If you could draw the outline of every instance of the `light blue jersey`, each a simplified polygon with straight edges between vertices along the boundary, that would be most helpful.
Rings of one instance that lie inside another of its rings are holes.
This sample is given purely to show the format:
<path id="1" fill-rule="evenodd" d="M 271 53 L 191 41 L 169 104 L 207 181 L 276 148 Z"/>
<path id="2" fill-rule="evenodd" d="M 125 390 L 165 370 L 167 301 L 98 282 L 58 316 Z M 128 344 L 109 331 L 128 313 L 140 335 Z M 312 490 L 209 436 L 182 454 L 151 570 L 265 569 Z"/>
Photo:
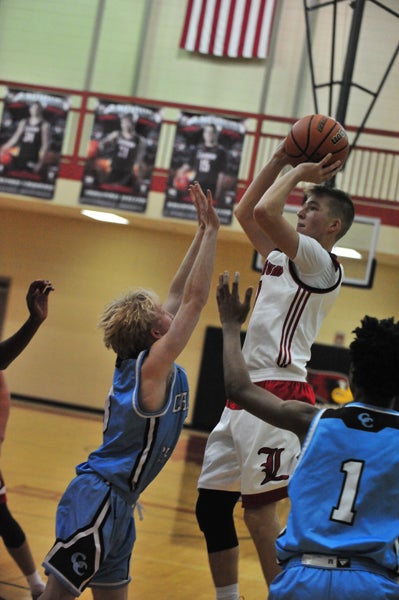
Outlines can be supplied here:
<path id="1" fill-rule="evenodd" d="M 277 556 L 283 562 L 294 557 L 305 554 L 335 555 L 354 558 L 370 559 L 380 566 L 393 572 L 398 570 L 399 498 L 399 413 L 359 403 L 352 403 L 340 408 L 321 411 L 314 419 L 304 443 L 297 467 L 289 483 L 289 495 L 292 505 L 286 529 L 277 540 Z"/>
<path id="2" fill-rule="evenodd" d="M 367 598 L 375 600 L 398 600 L 399 588 L 397 574 L 398 562 L 399 508 L 399 450 L 399 413 L 359 403 L 351 403 L 341 408 L 321 410 L 311 424 L 295 471 L 288 486 L 291 508 L 286 528 L 276 541 L 277 555 L 283 569 L 270 585 L 269 600 L 363 600 Z"/>
<path id="3" fill-rule="evenodd" d="M 141 353 L 137 359 L 125 359 L 115 370 L 112 388 L 109 395 L 105 413 L 104 423 L 103 442 L 99 448 L 90 454 L 87 461 L 77 466 L 77 474 L 95 472 L 111 484 L 130 504 L 134 504 L 140 494 L 156 476 L 169 458 L 179 438 L 188 410 L 188 384 L 185 370 L 178 365 L 174 365 L 167 399 L 162 409 L 153 413 L 144 412 L 139 403 L 139 391 L 141 367 L 148 351 Z"/>
<path id="4" fill-rule="evenodd" d="M 129 568 L 131 554 L 136 536 L 132 507 L 141 493 L 162 469 L 176 445 L 188 411 L 188 382 L 185 370 L 174 363 L 164 405 L 158 412 L 145 413 L 139 403 L 139 391 L 141 368 L 148 351 L 144 351 L 135 359 L 128 359 L 120 362 L 115 369 L 113 385 L 108 398 L 104 420 L 103 442 L 100 447 L 89 455 L 88 460 L 76 467 L 77 476 L 73 479 L 64 493 L 57 508 L 56 525 L 56 541 L 43 563 L 46 573 L 51 573 L 75 596 L 79 596 L 87 586 L 102 587 L 108 590 L 124 586 L 130 581 Z"/>

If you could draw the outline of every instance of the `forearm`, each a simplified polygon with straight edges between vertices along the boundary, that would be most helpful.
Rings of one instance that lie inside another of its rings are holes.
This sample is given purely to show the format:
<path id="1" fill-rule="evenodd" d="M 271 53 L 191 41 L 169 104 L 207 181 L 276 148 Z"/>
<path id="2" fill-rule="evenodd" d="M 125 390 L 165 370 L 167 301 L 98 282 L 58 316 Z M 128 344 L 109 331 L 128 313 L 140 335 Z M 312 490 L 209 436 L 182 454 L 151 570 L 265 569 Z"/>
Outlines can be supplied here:
<path id="1" fill-rule="evenodd" d="M 30 316 L 21 328 L 12 336 L 0 343 L 0 369 L 5 369 L 14 361 L 29 343 L 41 325 L 42 321 L 34 318 Z"/>
<path id="2" fill-rule="evenodd" d="M 224 173 L 219 173 L 217 178 L 217 182 L 215 194 L 215 198 L 216 200 L 220 200 L 221 199 L 224 188 L 224 183 L 225 177 Z"/>
<path id="3" fill-rule="evenodd" d="M 209 296 L 210 287 L 212 279 L 214 266 L 214 260 L 216 249 L 217 237 L 218 229 L 211 227 L 205 229 L 191 269 L 185 283 L 183 297 L 183 302 L 197 302 L 203 306 L 206 302 Z"/>
<path id="4" fill-rule="evenodd" d="M 40 150 L 39 153 L 39 159 L 42 163 L 43 162 L 45 158 L 49 148 L 48 145 L 43 145 Z"/>
<path id="5" fill-rule="evenodd" d="M 255 219 L 258 219 L 260 214 L 273 216 L 282 214 L 288 196 L 301 180 L 301 173 L 300 169 L 296 168 L 289 171 L 276 180 L 273 184 L 263 195 L 257 204 L 254 213 Z"/>
<path id="6" fill-rule="evenodd" d="M 39 153 L 40 160 L 43 161 L 49 149 L 50 145 L 50 127 L 46 122 L 42 127 L 42 142 L 41 147 Z"/>
<path id="7" fill-rule="evenodd" d="M 285 163 L 285 158 L 278 151 L 261 171 L 250 185 L 243 197 L 235 208 L 235 214 L 242 228 L 256 250 L 265 258 L 275 246 L 275 245 L 268 232 L 263 229 L 255 219 L 254 212 L 256 206 L 267 189 L 274 183 Z"/>
<path id="8" fill-rule="evenodd" d="M 284 159 L 275 154 L 271 160 L 267 163 L 251 183 L 247 189 L 239 203 L 237 205 L 234 213 L 241 224 L 248 220 L 253 220 L 253 210 L 264 194 L 274 183 L 285 163 Z"/>
<path id="9" fill-rule="evenodd" d="M 10 409 L 10 396 L 8 388 L 6 384 L 4 376 L 2 372 L 0 372 L 0 443 L 4 440 Z"/>
<path id="10" fill-rule="evenodd" d="M 175 315 L 181 303 L 181 302 L 185 285 L 199 251 L 203 237 L 205 231 L 203 227 L 198 227 L 191 244 L 173 279 L 169 289 L 167 298 L 164 304 L 164 308 Z"/>
<path id="11" fill-rule="evenodd" d="M 19 128 L 16 133 L 5 143 L 4 143 L 2 147 L 1 146 L 2 151 L 5 151 L 9 149 L 17 143 L 20 136 L 20 133 Z"/>
<path id="12" fill-rule="evenodd" d="M 240 335 L 241 327 L 238 322 L 223 323 L 223 359 L 224 381 L 225 389 L 227 397 L 237 402 L 243 396 L 240 392 L 243 388 L 251 384 L 247 368 L 242 354 L 241 345 L 241 339 Z"/>

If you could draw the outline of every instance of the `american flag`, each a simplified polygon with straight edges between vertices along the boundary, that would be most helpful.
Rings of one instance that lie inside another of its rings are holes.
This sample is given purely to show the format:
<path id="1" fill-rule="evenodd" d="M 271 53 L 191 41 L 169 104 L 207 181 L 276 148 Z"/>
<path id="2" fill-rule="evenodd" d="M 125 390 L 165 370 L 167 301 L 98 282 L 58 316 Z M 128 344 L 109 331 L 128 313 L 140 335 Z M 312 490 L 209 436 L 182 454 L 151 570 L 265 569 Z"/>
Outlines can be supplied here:
<path id="1" fill-rule="evenodd" d="M 266 58 L 268 51 L 277 0 L 188 0 L 188 2 L 183 31 L 179 47 L 189 51 L 218 56 L 231 57 L 258 58 Z"/>

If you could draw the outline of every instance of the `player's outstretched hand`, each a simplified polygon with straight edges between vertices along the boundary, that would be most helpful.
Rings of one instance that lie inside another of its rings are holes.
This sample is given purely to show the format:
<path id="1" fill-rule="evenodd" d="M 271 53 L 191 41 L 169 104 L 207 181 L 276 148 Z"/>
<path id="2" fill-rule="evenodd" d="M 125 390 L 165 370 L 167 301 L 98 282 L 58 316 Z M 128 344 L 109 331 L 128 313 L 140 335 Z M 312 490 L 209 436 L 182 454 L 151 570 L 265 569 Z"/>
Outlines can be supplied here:
<path id="1" fill-rule="evenodd" d="M 30 285 L 27 293 L 26 300 L 30 316 L 34 320 L 40 323 L 44 321 L 47 317 L 48 311 L 48 296 L 51 291 L 54 291 L 54 288 L 49 280 L 35 280 Z"/>
<path id="2" fill-rule="evenodd" d="M 312 162 L 307 162 L 301 163 L 294 168 L 299 170 L 301 173 L 301 177 L 302 181 L 318 184 L 322 184 L 335 176 L 339 171 L 342 165 L 340 160 L 334 162 L 330 164 L 328 164 L 332 157 L 331 153 L 325 156 L 322 160 L 316 163 Z"/>
<path id="3" fill-rule="evenodd" d="M 240 276 L 238 272 L 235 273 L 231 291 L 231 293 L 229 287 L 229 272 L 225 271 L 224 273 L 219 275 L 219 281 L 216 295 L 220 319 L 223 324 L 236 324 L 241 326 L 245 321 L 250 309 L 250 303 L 253 289 L 250 287 L 246 290 L 243 303 L 241 303 L 239 296 L 239 280 Z"/>
<path id="4" fill-rule="evenodd" d="M 206 196 L 198 182 L 193 182 L 195 183 L 189 186 L 189 192 L 192 200 L 196 208 L 199 227 L 203 229 L 210 228 L 215 229 L 219 229 L 220 223 L 218 216 L 215 210 L 211 191 L 208 188 Z"/>

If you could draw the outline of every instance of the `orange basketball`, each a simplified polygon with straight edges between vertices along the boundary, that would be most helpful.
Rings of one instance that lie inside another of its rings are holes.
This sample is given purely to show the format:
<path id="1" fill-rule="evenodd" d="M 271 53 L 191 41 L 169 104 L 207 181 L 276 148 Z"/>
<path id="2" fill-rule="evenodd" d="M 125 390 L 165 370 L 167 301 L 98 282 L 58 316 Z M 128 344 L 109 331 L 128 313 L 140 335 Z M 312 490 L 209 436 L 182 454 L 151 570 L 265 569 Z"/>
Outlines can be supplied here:
<path id="1" fill-rule="evenodd" d="M 184 169 L 186 168 L 181 168 L 176 171 L 175 176 L 173 180 L 173 187 L 180 191 L 187 191 L 188 187 L 193 180 L 195 176 L 195 171 Z"/>
<path id="2" fill-rule="evenodd" d="M 174 177 L 173 183 L 173 187 L 180 191 L 186 191 L 190 183 L 190 181 L 189 177 L 185 174 L 179 174 Z"/>
<path id="3" fill-rule="evenodd" d="M 10 165 L 13 159 L 13 155 L 8 151 L 4 151 L 0 156 L 0 160 L 1 164 L 6 165 Z"/>
<path id="4" fill-rule="evenodd" d="M 88 148 L 88 158 L 93 158 L 97 155 L 99 147 L 99 143 L 95 140 L 90 140 Z"/>
<path id="5" fill-rule="evenodd" d="M 303 162 L 318 162 L 329 153 L 333 155 L 328 165 L 339 159 L 343 165 L 349 153 L 349 143 L 347 133 L 340 123 L 331 117 L 319 114 L 313 114 L 304 117 L 297 121 L 292 127 L 285 141 L 285 151 L 289 158 L 291 166 L 295 166 Z"/>

